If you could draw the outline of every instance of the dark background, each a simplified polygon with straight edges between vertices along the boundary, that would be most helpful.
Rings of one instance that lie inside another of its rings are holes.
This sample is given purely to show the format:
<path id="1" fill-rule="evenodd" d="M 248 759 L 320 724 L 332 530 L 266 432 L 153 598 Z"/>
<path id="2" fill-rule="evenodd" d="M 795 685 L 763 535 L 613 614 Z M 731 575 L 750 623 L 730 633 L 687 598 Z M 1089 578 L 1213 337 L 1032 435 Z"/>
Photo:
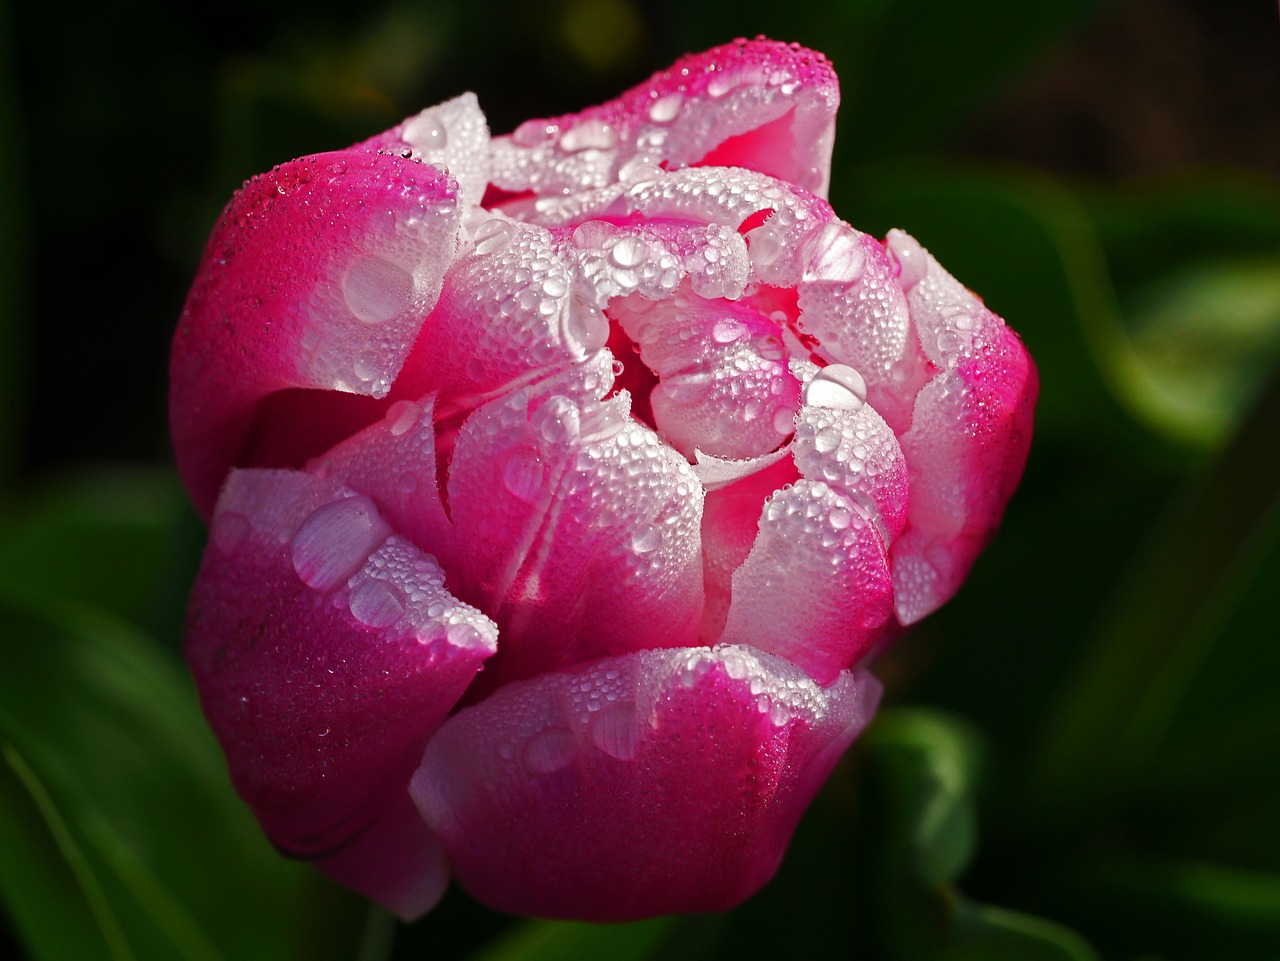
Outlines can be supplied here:
<path id="1" fill-rule="evenodd" d="M 33 957 L 470 957 L 498 931 L 516 931 L 487 957 L 847 957 L 1240 959 L 1280 957 L 1280 513 L 1280 386 L 1280 31 L 1275 4 L 1240 0 L 743 2 L 592 0 L 191 5 L 21 2 L 0 7 L 0 603 L 0 746 L 0 881 L 12 940 Z M 843 85 L 831 200 L 844 219 L 875 234 L 903 226 L 1023 335 L 1043 374 L 1035 449 L 1003 531 L 956 600 L 909 635 L 881 663 L 888 709 L 840 769 L 806 821 L 776 883 L 738 913 L 619 929 L 510 925 L 455 892 L 423 923 L 401 928 L 263 850 L 225 785 L 178 661 L 181 608 L 204 537 L 171 476 L 165 422 L 167 343 L 209 227 L 240 181 L 287 158 L 357 141 L 461 90 L 475 90 L 494 133 L 608 98 L 684 53 L 759 33 L 816 47 L 832 59 Z M 155 740 L 179 715 L 192 743 Z M 179 853 L 198 834 L 205 862 Z M 99 664 L 104 649 L 138 659 Z"/>

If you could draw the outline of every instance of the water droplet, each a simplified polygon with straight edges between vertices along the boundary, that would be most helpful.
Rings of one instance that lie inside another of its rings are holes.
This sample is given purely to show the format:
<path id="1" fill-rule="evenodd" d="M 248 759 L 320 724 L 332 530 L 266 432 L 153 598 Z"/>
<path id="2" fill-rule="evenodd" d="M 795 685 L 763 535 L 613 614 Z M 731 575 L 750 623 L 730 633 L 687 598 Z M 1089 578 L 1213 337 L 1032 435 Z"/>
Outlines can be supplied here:
<path id="1" fill-rule="evenodd" d="M 709 96 L 713 98 L 719 98 L 724 96 L 733 89 L 735 85 L 732 78 L 721 73 L 714 76 L 709 82 L 706 89 Z"/>
<path id="2" fill-rule="evenodd" d="M 211 535 L 213 543 L 218 550 L 224 554 L 232 554 L 245 540 L 250 533 L 251 527 L 248 518 L 241 514 L 229 510 L 216 515 L 212 522 Z"/>
<path id="3" fill-rule="evenodd" d="M 893 230 L 888 233 L 887 242 L 888 249 L 899 268 L 899 283 L 904 291 L 908 291 L 924 278 L 928 270 L 928 256 L 919 243 L 911 236 L 899 230 Z"/>
<path id="4" fill-rule="evenodd" d="M 618 266 L 626 268 L 637 267 L 645 261 L 647 253 L 647 246 L 641 238 L 634 236 L 624 236 L 618 240 L 610 252 L 611 258 Z"/>
<path id="5" fill-rule="evenodd" d="M 715 343 L 723 345 L 730 344 L 738 340 L 747 333 L 747 328 L 741 321 L 732 317 L 725 317 L 716 321 L 712 329 L 712 338 Z"/>
<path id="6" fill-rule="evenodd" d="M 836 364 L 822 368 L 804 388 L 804 403 L 809 406 L 855 411 L 861 408 L 866 400 L 867 390 L 865 382 L 857 370 L 849 366 Z"/>
<path id="7" fill-rule="evenodd" d="M 385 419 L 390 433 L 394 436 L 401 436 L 416 424 L 422 411 L 420 407 L 412 401 L 401 400 L 392 404 L 386 412 Z"/>
<path id="8" fill-rule="evenodd" d="M 372 501 L 362 495 L 340 499 L 325 505 L 306 518 L 293 538 L 291 548 L 293 566 L 303 582 L 316 591 L 327 592 L 339 586 L 364 564 L 369 555 L 391 534 L 391 529 L 381 517 Z"/>
<path id="9" fill-rule="evenodd" d="M 509 222 L 496 218 L 485 221 L 477 226 L 473 234 L 473 240 L 475 244 L 475 252 L 480 255 L 488 255 L 506 247 L 511 242 L 516 230 L 515 226 Z"/>
<path id="10" fill-rule="evenodd" d="M 544 120 L 529 120 L 518 126 L 511 136 L 511 141 L 518 146 L 528 148 L 535 147 L 548 142 L 554 138 L 559 128 L 553 124 L 549 124 Z"/>
<path id="11" fill-rule="evenodd" d="M 568 291 L 568 278 L 563 274 L 551 274 L 544 279 L 542 283 L 542 291 L 549 297 L 557 298 L 562 296 Z"/>
<path id="12" fill-rule="evenodd" d="M 684 96 L 678 92 L 673 92 L 656 100 L 649 106 L 649 119 L 656 123 L 668 123 L 676 118 L 684 101 Z"/>
<path id="13" fill-rule="evenodd" d="M 410 143 L 421 150 L 442 150 L 449 145 L 449 133 L 442 122 L 429 113 L 417 115 L 404 126 L 404 142 Z"/>
<path id="14" fill-rule="evenodd" d="M 535 428 L 544 440 L 553 444 L 569 443 L 577 439 L 580 432 L 580 410 L 568 397 L 557 395 L 547 400 L 536 412 L 533 419 Z"/>
<path id="15" fill-rule="evenodd" d="M 361 623 L 378 630 L 384 629 L 396 623 L 405 612 L 405 598 L 401 590 L 395 585 L 386 581 L 372 577 L 368 577 L 359 583 L 352 591 L 349 604 L 352 615 Z"/>
<path id="16" fill-rule="evenodd" d="M 834 507 L 830 513 L 828 518 L 831 525 L 835 530 L 843 530 L 848 528 L 852 522 L 852 512 L 846 508 L 842 507 Z"/>
<path id="17" fill-rule="evenodd" d="M 563 313 L 561 330 L 563 342 L 571 350 L 586 355 L 591 354 L 605 345 L 609 335 L 609 323 L 603 312 L 594 306 L 578 298 L 573 298 Z"/>
<path id="18" fill-rule="evenodd" d="M 607 150 L 617 145 L 617 134 L 613 127 L 598 118 L 585 118 L 560 137 L 560 147 L 567 152 L 577 152 L 587 149 Z"/>
<path id="19" fill-rule="evenodd" d="M 573 243 L 580 249 L 602 249 L 610 238 L 616 235 L 619 231 L 617 227 L 605 221 L 597 220 L 590 220 L 579 225 L 573 230 L 572 237 Z"/>
<path id="20" fill-rule="evenodd" d="M 352 263 L 342 278 L 341 285 L 347 307 L 356 318 L 365 323 L 375 324 L 384 322 L 400 314 L 410 306 L 414 295 L 413 274 L 399 265 L 378 257 L 361 257 Z"/>
<path id="21" fill-rule="evenodd" d="M 662 536 L 660 531 L 657 527 L 650 525 L 643 525 L 633 532 L 630 539 L 633 551 L 638 554 L 647 554 L 659 548 L 662 543 Z"/>
<path id="22" fill-rule="evenodd" d="M 636 718 L 636 705 L 631 702 L 622 701 L 609 705 L 595 713 L 591 720 L 588 733 L 593 744 L 607 755 L 618 760 L 629 761 L 634 759 L 637 751 L 638 729 Z"/>
<path id="23" fill-rule="evenodd" d="M 474 625 L 466 622 L 460 622 L 449 625 L 445 633 L 446 640 L 452 646 L 462 649 L 473 649 L 489 646 L 486 636 Z"/>
<path id="24" fill-rule="evenodd" d="M 814 438 L 814 446 L 818 453 L 827 453 L 839 446 L 842 436 L 839 430 L 830 426 L 818 430 Z"/>
<path id="25" fill-rule="evenodd" d="M 513 449 L 507 454 L 503 470 L 503 483 L 510 493 L 524 502 L 533 502 L 541 487 L 544 473 L 541 461 L 536 451 L 526 446 L 520 446 Z"/>
<path id="26" fill-rule="evenodd" d="M 795 411 L 787 407 L 777 408 L 774 414 L 772 422 L 774 430 L 779 434 L 784 436 L 793 432 L 795 425 Z"/>
<path id="27" fill-rule="evenodd" d="M 572 764 L 576 757 L 577 747 L 575 739 L 571 731 L 561 726 L 553 726 L 534 734 L 525 744 L 521 754 L 523 765 L 529 773 L 537 775 L 547 775 L 563 769 Z"/>

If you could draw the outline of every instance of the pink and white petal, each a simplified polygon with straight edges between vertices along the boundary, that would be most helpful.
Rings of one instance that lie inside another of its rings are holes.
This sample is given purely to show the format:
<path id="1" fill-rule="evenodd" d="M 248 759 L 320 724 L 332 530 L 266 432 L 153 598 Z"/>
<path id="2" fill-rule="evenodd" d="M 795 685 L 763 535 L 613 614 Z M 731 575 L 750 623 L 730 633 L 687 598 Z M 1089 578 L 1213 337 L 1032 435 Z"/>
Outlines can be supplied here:
<path id="1" fill-rule="evenodd" d="M 868 673 L 842 674 L 824 688 L 783 659 L 746 648 L 720 647 L 636 652 L 508 685 L 485 701 L 456 713 L 433 739 L 411 784 L 412 796 L 447 849 L 460 882 L 483 903 L 510 913 L 615 922 L 663 914 L 727 910 L 751 895 L 773 876 L 802 812 L 876 709 L 881 686 Z"/>
<path id="2" fill-rule="evenodd" d="M 833 69 L 820 53 L 761 39 L 741 40 L 683 59 L 613 101 L 570 115 L 524 123 L 511 135 L 493 140 L 493 183 L 501 189 L 549 194 L 574 193 L 614 182 L 625 166 L 639 162 L 675 169 L 696 164 L 749 167 L 824 195 L 828 186 L 839 90 Z"/>
<path id="3" fill-rule="evenodd" d="M 715 643 L 722 635 L 732 597 L 732 577 L 749 554 L 758 534 L 758 525 L 765 501 L 778 490 L 800 479 L 794 461 L 788 455 L 730 484 L 707 489 L 704 506 L 702 530 L 705 606 L 700 641 L 709 644 Z"/>
<path id="4" fill-rule="evenodd" d="M 461 594 L 490 612 L 503 630 L 504 649 L 482 678 L 483 687 L 596 657 L 648 647 L 679 646 L 696 640 L 702 607 L 700 527 L 703 492 L 686 461 L 630 416 L 628 394 L 597 400 L 608 390 L 607 367 L 585 382 L 574 373 L 553 377 L 482 407 L 469 418 L 458 437 L 449 478 L 450 506 L 457 540 Z"/>
<path id="5" fill-rule="evenodd" d="M 839 221 L 832 221 L 808 237 L 802 255 L 804 274 L 798 288 L 799 322 L 805 332 L 821 341 L 820 354 L 828 360 L 853 367 L 865 378 L 870 402 L 898 432 L 908 429 L 915 395 L 927 379 L 930 364 L 923 358 L 894 264 L 881 243 Z"/>
<path id="6" fill-rule="evenodd" d="M 789 370 L 777 325 L 752 311 L 723 300 L 708 300 L 686 292 L 657 303 L 632 297 L 611 307 L 611 314 L 638 347 L 642 361 L 660 378 L 649 397 L 659 435 L 689 459 L 699 450 L 720 458 L 739 460 L 758 457 L 776 449 L 792 432 L 799 403 L 800 383 Z"/>
<path id="7" fill-rule="evenodd" d="M 434 425 L 436 402 L 434 393 L 417 400 L 398 400 L 390 405 L 382 419 L 348 438 L 309 465 L 310 470 L 373 499 L 392 527 L 431 555 L 446 569 L 451 567 L 454 548 L 453 529 L 442 502 L 438 479 L 437 433 Z"/>
<path id="8" fill-rule="evenodd" d="M 428 163 L 444 164 L 457 181 L 462 200 L 469 207 L 478 205 L 483 198 L 490 176 L 490 134 L 486 119 L 474 93 L 467 92 L 448 101 L 426 109 L 379 135 L 354 146 L 353 150 L 381 150 Z"/>
<path id="9" fill-rule="evenodd" d="M 825 482 L 857 503 L 873 520 L 886 546 L 893 543 L 905 527 L 910 490 L 908 468 L 899 441 L 887 422 L 865 399 L 868 391 L 852 368 L 835 365 L 806 372 L 805 403 L 798 414 L 792 451 L 797 467 L 806 479 Z"/>
<path id="10" fill-rule="evenodd" d="M 482 223 L 476 232 L 474 252 L 460 258 L 445 275 L 443 292 L 397 382 L 395 396 L 409 400 L 439 390 L 441 409 L 471 408 L 505 390 L 565 369 L 603 347 L 608 337 L 608 322 L 600 311 L 574 293 L 572 271 L 557 250 L 554 239 L 545 228 L 498 218 Z"/>
<path id="11" fill-rule="evenodd" d="M 179 469 L 198 510 L 208 518 L 228 469 L 238 464 L 262 400 L 288 388 L 308 388 L 384 397 L 411 348 L 422 321 L 437 299 L 444 273 L 456 252 L 459 219 L 457 185 L 444 169 L 376 153 L 342 151 L 294 160 L 249 181 L 233 198 L 210 239 L 177 328 L 171 359 L 171 426 Z"/>
<path id="12" fill-rule="evenodd" d="M 872 648 L 893 611 L 893 593 L 886 549 L 876 528 L 855 503 L 825 484 L 803 480 L 774 494 L 766 503 L 759 522 L 759 533 L 743 565 L 733 574 L 731 603 L 721 643 L 747 644 L 786 658 L 824 684 L 855 663 Z"/>
<path id="13" fill-rule="evenodd" d="M 275 845 L 295 856 L 324 859 L 336 855 L 345 877 L 357 875 L 361 862 L 384 859 L 385 837 L 411 773 L 427 742 L 496 647 L 496 628 L 487 617 L 450 596 L 436 561 L 393 532 L 369 498 L 305 472 L 245 470 L 232 472 L 217 505 L 210 538 L 187 613 L 186 652 L 206 714 L 225 751 L 233 782 Z M 402 871 L 394 890 L 379 881 L 375 894 L 401 909 L 421 903 L 441 868 L 428 839 L 411 834 L 405 837 L 422 872 Z"/>
<path id="14" fill-rule="evenodd" d="M 921 389 L 916 400 L 911 427 L 900 439 L 910 474 L 911 495 L 907 531 L 893 549 L 898 618 L 907 625 L 936 609 L 958 589 L 978 553 L 993 534 L 1022 473 L 1028 452 L 1038 381 L 1035 367 L 1018 337 L 978 299 L 950 276 L 906 234 L 890 234 L 890 248 L 901 261 L 910 310 L 926 355 L 942 369 Z"/>

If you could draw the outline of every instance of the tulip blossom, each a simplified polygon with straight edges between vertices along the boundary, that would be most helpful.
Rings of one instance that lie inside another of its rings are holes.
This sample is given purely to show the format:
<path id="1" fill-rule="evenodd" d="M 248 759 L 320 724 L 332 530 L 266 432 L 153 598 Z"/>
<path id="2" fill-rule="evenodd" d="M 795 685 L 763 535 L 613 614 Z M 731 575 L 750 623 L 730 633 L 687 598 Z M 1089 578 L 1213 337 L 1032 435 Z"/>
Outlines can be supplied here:
<path id="1" fill-rule="evenodd" d="M 600 921 L 726 909 L 770 879 L 806 806 L 874 712 L 881 688 L 865 667 L 871 653 L 952 596 L 997 525 L 1026 461 L 1037 376 L 1017 336 L 905 232 L 878 241 L 841 221 L 826 201 L 839 88 L 821 54 L 760 39 L 691 55 L 610 103 L 492 136 L 474 95 L 462 94 L 354 147 L 293 160 L 244 184 L 214 229 L 176 332 L 171 365 L 171 422 L 180 474 L 211 535 L 190 604 L 185 645 L 205 711 L 226 753 L 233 782 L 274 844 L 410 919 L 434 906 L 452 875 L 479 900 L 504 911 Z"/>

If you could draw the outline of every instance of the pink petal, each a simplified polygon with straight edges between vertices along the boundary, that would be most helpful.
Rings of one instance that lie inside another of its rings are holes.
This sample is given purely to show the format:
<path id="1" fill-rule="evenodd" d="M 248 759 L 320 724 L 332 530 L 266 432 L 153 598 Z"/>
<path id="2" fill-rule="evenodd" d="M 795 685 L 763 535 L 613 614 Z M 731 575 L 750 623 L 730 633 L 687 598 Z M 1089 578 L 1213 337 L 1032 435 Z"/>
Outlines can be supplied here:
<path id="1" fill-rule="evenodd" d="M 264 397 L 289 388 L 311 388 L 383 397 L 410 349 L 421 322 L 437 298 L 444 270 L 455 253 L 458 224 L 457 185 L 442 168 L 379 154 L 343 151 L 297 159 L 249 181 L 231 202 L 210 239 L 176 332 L 171 363 L 171 426 L 179 469 L 200 512 L 209 517 L 220 485 L 232 465 L 245 463 L 241 455 Z M 297 432 L 307 425 L 292 422 L 274 427 L 273 437 Z M 309 452 L 318 453 L 334 439 L 328 434 Z"/>
<path id="2" fill-rule="evenodd" d="M 839 91 L 834 71 L 820 53 L 762 39 L 736 42 L 685 58 L 614 100 L 569 116 L 525 122 L 511 135 L 493 140 L 493 185 L 508 191 L 530 191 L 546 195 L 575 192 L 616 182 L 629 164 L 663 165 L 672 169 L 698 164 L 748 167 L 824 195 L 827 189 Z"/>
<path id="3" fill-rule="evenodd" d="M 589 364 L 489 403 L 470 416 L 459 435 L 450 471 L 449 499 L 458 547 L 461 595 L 490 612 L 503 630 L 503 650 L 481 680 L 486 689 L 502 680 L 639 648 L 680 646 L 696 640 L 702 605 L 699 529 L 703 492 L 689 465 L 649 429 L 631 418 L 626 393 L 601 402 L 611 379 L 607 354 L 602 365 L 588 378 Z"/>
<path id="4" fill-rule="evenodd" d="M 206 713 L 226 752 L 233 781 L 277 847 L 296 856 L 334 860 L 343 877 L 369 877 L 367 891 L 407 915 L 427 909 L 424 897 L 439 890 L 440 859 L 428 836 L 414 830 L 404 837 L 405 855 L 419 870 L 400 869 L 382 879 L 360 865 L 386 861 L 387 835 L 397 833 L 403 792 L 425 744 L 496 647 L 496 630 L 487 617 L 451 598 L 437 563 L 391 530 L 370 500 L 333 483 L 298 471 L 233 471 L 218 502 L 207 549 L 189 607 L 185 647 Z"/>
<path id="5" fill-rule="evenodd" d="M 721 643 L 748 644 L 786 658 L 822 683 L 829 681 L 871 649 L 892 612 L 893 594 L 886 551 L 876 527 L 853 501 L 824 484 L 802 480 L 770 497 L 759 520 L 759 533 L 745 561 L 732 577 L 732 598 Z"/>
<path id="6" fill-rule="evenodd" d="M 908 625 L 940 606 L 958 589 L 976 557 L 993 534 L 1022 473 L 1028 452 L 1038 380 L 1034 365 L 1018 337 L 974 295 L 957 282 L 909 236 L 895 230 L 889 237 L 890 249 L 903 265 L 903 285 L 923 350 L 939 370 L 917 395 L 911 428 L 900 439 L 911 476 L 907 531 L 894 545 L 892 555 L 898 619 Z"/>
<path id="7" fill-rule="evenodd" d="M 505 686 L 492 697 L 453 716 L 432 740 L 411 785 L 411 795 L 448 851 L 461 884 L 487 905 L 514 913 L 604 921 L 728 909 L 752 894 L 774 874 L 799 818 L 840 757 L 874 712 L 881 687 L 869 674 L 843 674 L 823 688 L 785 660 L 745 648 L 721 647 L 639 652 Z"/>

